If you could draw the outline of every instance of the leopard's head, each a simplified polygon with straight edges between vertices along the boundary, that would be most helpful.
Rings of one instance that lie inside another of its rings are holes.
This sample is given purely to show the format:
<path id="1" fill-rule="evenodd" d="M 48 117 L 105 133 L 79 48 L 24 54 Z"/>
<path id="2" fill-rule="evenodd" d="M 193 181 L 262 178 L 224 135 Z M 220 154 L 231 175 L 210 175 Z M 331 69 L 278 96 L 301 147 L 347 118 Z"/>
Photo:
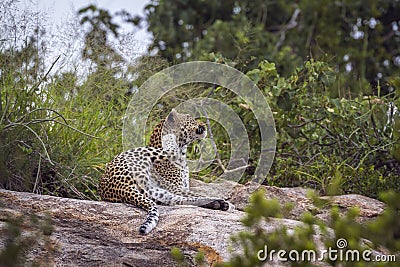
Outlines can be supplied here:
<path id="1" fill-rule="evenodd" d="M 192 142 L 196 140 L 206 138 L 207 132 L 206 125 L 202 122 L 195 119 L 188 114 L 183 114 L 179 113 L 173 108 L 171 112 L 166 119 L 156 126 L 151 136 L 149 145 L 155 147 L 162 147 L 161 139 L 161 135 L 164 135 L 172 133 L 176 135 L 178 144 L 181 147 L 185 146 Z"/>

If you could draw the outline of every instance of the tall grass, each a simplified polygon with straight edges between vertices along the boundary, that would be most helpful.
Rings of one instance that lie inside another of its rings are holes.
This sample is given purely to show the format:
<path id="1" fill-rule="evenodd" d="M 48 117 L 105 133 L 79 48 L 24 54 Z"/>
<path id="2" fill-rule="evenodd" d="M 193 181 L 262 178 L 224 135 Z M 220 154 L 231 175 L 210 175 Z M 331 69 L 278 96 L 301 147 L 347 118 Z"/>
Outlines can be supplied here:
<path id="1" fill-rule="evenodd" d="M 122 119 L 130 96 L 126 94 L 128 87 L 129 68 L 122 69 L 117 65 L 104 68 L 83 60 L 76 62 L 67 69 L 64 65 L 67 59 L 77 54 L 71 55 L 70 45 L 66 54 L 62 54 L 63 47 L 59 47 L 61 54 L 49 63 L 49 40 L 43 26 L 44 15 L 39 12 L 33 13 L 29 16 L 18 8 L 15 1 L 9 0 L 7 9 L 1 9 L 0 24 L 3 25 L 0 49 L 0 188 L 69 197 L 90 198 L 96 199 L 97 182 L 104 164 L 121 151 L 121 137 Z M 81 69 L 87 70 L 83 76 Z M 87 69 L 88 64 L 93 67 Z"/>

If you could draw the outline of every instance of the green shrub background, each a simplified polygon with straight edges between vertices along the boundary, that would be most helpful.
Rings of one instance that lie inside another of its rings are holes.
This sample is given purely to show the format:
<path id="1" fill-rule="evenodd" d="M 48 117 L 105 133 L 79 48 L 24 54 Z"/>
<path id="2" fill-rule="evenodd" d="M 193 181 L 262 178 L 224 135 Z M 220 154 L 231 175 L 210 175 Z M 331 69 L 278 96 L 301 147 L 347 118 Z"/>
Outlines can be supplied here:
<path id="1" fill-rule="evenodd" d="M 80 10 L 77 15 L 78 27 L 85 28 L 84 43 L 79 51 L 80 59 L 69 68 L 61 68 L 62 55 L 49 60 L 47 51 L 50 47 L 43 24 L 44 18 L 39 14 L 32 14 L 32 19 L 18 22 L 28 30 L 20 32 L 11 24 L 23 15 L 13 1 L 9 1 L 11 12 L 4 12 L 3 23 L 6 27 L 4 33 L 19 35 L 21 41 L 5 38 L 0 47 L 1 85 L 0 98 L 0 186 L 7 189 L 73 197 L 97 199 L 96 186 L 105 163 L 122 150 L 121 143 L 121 132 L 124 113 L 131 98 L 136 96 L 133 88 L 138 88 L 148 77 L 179 61 L 167 61 L 168 57 L 144 55 L 128 63 L 110 41 L 110 37 L 119 38 L 118 27 L 111 18 L 124 15 L 120 13 L 113 14 L 91 5 Z M 380 192 L 390 189 L 400 192 L 400 114 L 394 108 L 400 106 L 399 93 L 400 77 L 389 76 L 375 87 L 366 81 L 367 76 L 358 78 L 340 70 L 332 60 L 326 61 L 308 59 L 294 67 L 286 68 L 281 74 L 282 62 L 278 66 L 267 58 L 258 57 L 257 62 L 228 57 L 218 52 L 201 49 L 196 59 L 211 61 L 231 65 L 245 72 L 258 86 L 268 100 L 275 119 L 277 134 L 276 154 L 272 168 L 264 183 L 269 185 L 286 186 L 304 186 L 316 189 L 322 194 L 357 193 L 376 198 Z M 257 122 L 251 110 L 245 108 L 239 98 L 227 89 L 198 83 L 178 88 L 163 98 L 152 112 L 149 129 L 165 116 L 169 110 L 181 102 L 192 97 L 207 96 L 225 102 L 240 116 L 248 131 L 251 148 L 250 166 L 240 181 L 245 182 L 252 176 L 259 153 L 259 134 Z M 229 141 L 222 127 L 216 122 L 211 122 L 214 138 L 222 163 L 227 163 L 229 156 Z M 194 176 L 207 181 L 211 180 L 222 172 L 220 164 L 216 163 Z M 280 52 L 283 58 L 292 52 L 282 47 Z M 136 23 L 135 19 L 125 14 L 124 19 Z M 190 148 L 190 156 L 195 156 L 195 148 Z M 393 90 L 388 95 L 387 87 Z M 238 28 L 238 33 L 246 29 Z M 386 94 L 381 92 L 384 86 Z M 309 7 L 299 6 L 305 10 Z"/>

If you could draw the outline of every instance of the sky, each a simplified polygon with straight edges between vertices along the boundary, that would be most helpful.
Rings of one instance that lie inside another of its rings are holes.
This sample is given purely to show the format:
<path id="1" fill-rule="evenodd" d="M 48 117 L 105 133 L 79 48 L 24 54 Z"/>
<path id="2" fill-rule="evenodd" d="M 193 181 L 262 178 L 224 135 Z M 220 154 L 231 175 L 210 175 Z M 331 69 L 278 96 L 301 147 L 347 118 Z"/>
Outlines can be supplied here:
<path id="1" fill-rule="evenodd" d="M 35 9 L 45 11 L 48 17 L 49 23 L 60 25 L 70 16 L 75 13 L 81 8 L 89 5 L 94 3 L 97 7 L 109 10 L 112 15 L 113 14 L 118 11 L 124 10 L 128 11 L 132 15 L 143 15 L 143 11 L 145 6 L 150 3 L 150 0 L 20 0 L 20 5 L 25 6 L 34 7 Z M 135 36 L 139 41 L 143 41 L 144 45 L 149 43 L 151 36 L 146 29 L 136 29 Z M 122 25 L 124 30 L 130 30 L 133 28 L 127 25 Z"/>
<path id="2" fill-rule="evenodd" d="M 59 39 L 63 39 L 73 38 L 73 28 L 66 26 L 71 22 L 70 18 L 74 18 L 78 10 L 91 4 L 95 4 L 97 7 L 108 10 L 112 16 L 117 11 L 125 10 L 132 15 L 143 15 L 143 11 L 145 6 L 150 3 L 150 0 L 62 0 L 19 0 L 19 6 L 24 9 L 28 9 L 34 11 L 44 12 L 46 17 L 46 32 L 51 40 L 52 44 L 52 50 L 53 54 L 48 57 L 49 64 L 60 54 L 66 54 L 64 45 Z M 122 24 L 119 33 L 127 33 L 125 39 L 129 38 L 129 44 L 135 43 L 135 45 L 129 45 L 119 42 L 119 50 L 124 58 L 124 51 L 127 58 L 131 59 L 146 52 L 146 49 L 151 40 L 151 34 L 145 29 L 133 28 L 132 24 Z M 79 39 L 69 41 L 72 50 L 77 51 L 83 43 L 82 34 Z M 70 58 L 75 58 L 76 54 Z M 69 60 L 68 55 L 65 60 Z M 70 31 L 64 29 L 72 29 Z M 65 64 L 69 64 L 67 61 Z"/>
<path id="3" fill-rule="evenodd" d="M 143 10 L 146 5 L 151 2 L 149 0 L 20 0 L 21 6 L 35 6 L 39 10 L 45 10 L 49 13 L 50 19 L 54 20 L 55 23 L 60 23 L 63 19 L 67 18 L 68 14 L 75 12 L 81 8 L 89 5 L 90 4 L 94 4 L 99 7 L 108 10 L 112 13 L 119 11 L 123 9 L 127 11 L 133 15 L 139 14 L 143 14 Z"/>

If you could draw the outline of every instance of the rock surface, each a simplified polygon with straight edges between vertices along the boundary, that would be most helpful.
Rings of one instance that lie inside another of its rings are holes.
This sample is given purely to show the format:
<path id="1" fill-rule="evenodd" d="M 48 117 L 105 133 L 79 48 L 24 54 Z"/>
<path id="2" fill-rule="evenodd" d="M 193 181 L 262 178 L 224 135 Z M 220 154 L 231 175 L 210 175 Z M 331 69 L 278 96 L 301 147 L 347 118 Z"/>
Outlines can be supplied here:
<path id="1" fill-rule="evenodd" d="M 213 196 L 220 196 L 234 204 L 237 210 L 243 211 L 249 202 L 249 196 L 255 191 L 260 189 L 264 190 L 265 195 L 267 199 L 278 199 L 282 206 L 290 203 L 294 204 L 293 208 L 289 214 L 284 214 L 286 218 L 290 219 L 299 220 L 305 211 L 309 211 L 317 217 L 326 222 L 328 222 L 330 210 L 336 204 L 342 212 L 346 212 L 349 208 L 358 207 L 360 211 L 359 221 L 364 222 L 374 218 L 383 212 L 385 204 L 377 200 L 360 195 L 354 194 L 320 197 L 328 202 L 322 208 L 315 205 L 308 196 L 310 189 L 302 188 L 281 188 L 273 186 L 261 186 L 256 183 L 248 183 L 243 185 L 232 182 L 226 181 L 219 183 L 206 184 L 197 180 L 191 180 L 191 188 L 195 191 Z"/>
<path id="2" fill-rule="evenodd" d="M 190 265 L 195 265 L 195 255 L 200 251 L 204 253 L 207 266 L 229 258 L 230 236 L 246 229 L 239 221 L 244 215 L 243 209 L 248 202 L 248 196 L 258 188 L 257 184 L 238 185 L 230 182 L 225 182 L 218 184 L 207 184 L 197 181 L 192 181 L 191 185 L 196 191 L 223 196 L 234 204 L 238 210 L 227 212 L 210 210 L 190 206 L 160 207 L 160 221 L 157 227 L 148 236 L 143 236 L 138 233 L 138 227 L 145 217 L 145 212 L 127 204 L 112 203 L 70 199 L 12 191 L 0 190 L 0 232 L 4 233 L 5 221 L 10 217 L 29 214 L 35 214 L 40 217 L 51 216 L 54 229 L 52 234 L 44 237 L 28 253 L 27 259 L 45 263 L 46 266 L 177 266 L 176 262 L 171 256 L 171 247 L 180 247 Z M 273 219 L 265 225 L 267 231 L 271 231 L 284 224 L 290 230 L 301 223 L 297 220 L 302 212 L 309 210 L 324 220 L 330 207 L 322 210 L 314 206 L 306 196 L 307 190 L 300 188 L 280 188 L 263 186 L 266 196 L 270 198 L 277 198 L 283 204 L 290 202 L 297 203 L 286 219 Z M 364 221 L 376 216 L 383 211 L 384 205 L 378 201 L 356 195 L 336 196 L 329 200 L 345 210 L 353 206 L 359 206 L 361 215 L 360 220 Z M 34 230 L 26 224 L 23 228 L 24 235 L 28 236 Z M 6 239 L 3 233 L 0 237 L 0 249 L 4 246 Z"/>

